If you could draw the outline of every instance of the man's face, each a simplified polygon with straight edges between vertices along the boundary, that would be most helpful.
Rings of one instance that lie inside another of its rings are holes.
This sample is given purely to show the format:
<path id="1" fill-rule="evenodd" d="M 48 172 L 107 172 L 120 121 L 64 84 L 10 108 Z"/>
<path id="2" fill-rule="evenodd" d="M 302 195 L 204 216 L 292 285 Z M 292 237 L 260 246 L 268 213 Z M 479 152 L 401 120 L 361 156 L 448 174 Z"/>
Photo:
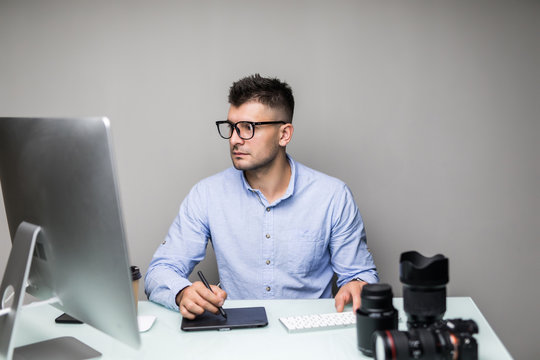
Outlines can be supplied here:
<path id="1" fill-rule="evenodd" d="M 280 143 L 280 124 L 256 125 L 253 138 L 246 140 L 239 137 L 235 130 L 229 140 L 230 148 L 230 153 L 233 164 L 236 169 L 246 171 L 252 171 L 261 169 L 271 164 L 277 156 L 281 148 Z M 231 105 L 228 114 L 228 120 L 234 123 L 241 121 L 260 122 L 275 121 L 279 121 L 283 120 L 282 111 L 273 109 L 267 106 L 257 102 L 249 102 L 236 107 Z"/>

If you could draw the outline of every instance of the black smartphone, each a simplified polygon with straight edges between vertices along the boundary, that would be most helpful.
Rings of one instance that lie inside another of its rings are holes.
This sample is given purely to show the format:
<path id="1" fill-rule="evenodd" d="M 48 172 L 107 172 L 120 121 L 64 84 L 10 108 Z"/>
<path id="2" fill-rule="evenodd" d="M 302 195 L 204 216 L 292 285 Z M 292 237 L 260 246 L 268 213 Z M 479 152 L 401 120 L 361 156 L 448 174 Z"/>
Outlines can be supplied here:
<path id="1" fill-rule="evenodd" d="M 81 324 L 84 323 L 76 319 L 65 313 L 55 319 L 56 324 L 57 323 L 68 324 Z"/>

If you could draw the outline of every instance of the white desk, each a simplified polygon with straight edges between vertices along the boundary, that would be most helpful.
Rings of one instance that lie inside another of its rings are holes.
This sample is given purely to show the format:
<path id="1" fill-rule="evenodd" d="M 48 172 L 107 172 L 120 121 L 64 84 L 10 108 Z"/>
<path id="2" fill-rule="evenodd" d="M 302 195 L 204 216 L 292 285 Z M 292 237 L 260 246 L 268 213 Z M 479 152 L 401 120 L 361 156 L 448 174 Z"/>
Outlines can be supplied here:
<path id="1" fill-rule="evenodd" d="M 23 310 L 15 345 L 19 346 L 59 336 L 73 336 L 102 353 L 102 359 L 233 359 L 237 360 L 242 359 L 367 359 L 357 349 L 356 328 L 308 332 L 289 335 L 278 319 L 282 316 L 334 312 L 334 299 L 322 300 L 275 300 L 267 301 L 257 300 L 227 301 L 224 308 L 262 306 L 266 308 L 269 325 L 263 328 L 220 331 L 184 332 L 180 330 L 181 316 L 177 313 L 147 301 L 139 302 L 139 314 L 157 316 L 156 324 L 147 332 L 141 334 L 142 345 L 139 350 L 135 350 L 96 330 L 87 325 L 56 324 L 53 319 L 61 314 L 57 309 L 47 306 Z M 508 359 L 512 358 L 492 329 L 471 298 L 448 298 L 445 318 L 475 319 L 481 332 L 475 336 L 479 345 L 479 359 L 487 360 Z M 400 313 L 400 329 L 406 330 L 406 317 L 404 313 L 401 298 L 394 298 L 394 304 Z"/>

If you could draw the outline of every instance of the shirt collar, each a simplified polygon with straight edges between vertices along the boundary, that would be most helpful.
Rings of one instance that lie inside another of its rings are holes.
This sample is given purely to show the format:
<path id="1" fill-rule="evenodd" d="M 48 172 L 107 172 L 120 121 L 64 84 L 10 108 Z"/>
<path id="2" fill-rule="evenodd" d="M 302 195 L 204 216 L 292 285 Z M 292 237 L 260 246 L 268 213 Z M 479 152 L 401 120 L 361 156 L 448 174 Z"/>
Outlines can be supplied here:
<path id="1" fill-rule="evenodd" d="M 284 195 L 279 201 L 284 200 L 288 198 L 294 194 L 295 185 L 297 176 L 296 171 L 296 163 L 287 153 L 287 158 L 289 162 L 291 169 L 291 176 L 288 187 L 285 194 Z"/>
<path id="2" fill-rule="evenodd" d="M 291 168 L 291 175 L 287 189 L 285 193 L 281 198 L 277 200 L 271 205 L 274 206 L 278 204 L 282 201 L 290 197 L 294 194 L 295 185 L 297 176 L 296 171 L 296 163 L 291 156 L 287 154 L 287 159 Z M 258 193 L 261 198 L 264 198 L 263 194 L 257 189 L 253 189 L 249 184 L 246 179 L 243 171 L 239 171 L 245 189 L 250 192 L 254 192 Z"/>

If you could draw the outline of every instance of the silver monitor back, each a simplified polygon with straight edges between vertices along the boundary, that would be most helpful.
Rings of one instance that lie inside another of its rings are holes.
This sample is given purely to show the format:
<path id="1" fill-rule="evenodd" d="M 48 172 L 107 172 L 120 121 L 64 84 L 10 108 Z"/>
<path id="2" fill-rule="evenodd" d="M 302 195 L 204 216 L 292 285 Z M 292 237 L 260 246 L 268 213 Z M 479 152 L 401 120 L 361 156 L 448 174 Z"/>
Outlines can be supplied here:
<path id="1" fill-rule="evenodd" d="M 19 226 L 23 221 L 42 227 L 36 242 L 27 292 L 42 300 L 57 296 L 61 303 L 54 305 L 59 309 L 133 347 L 139 347 L 140 340 L 127 251 L 119 202 L 115 169 L 113 161 L 109 120 L 105 118 L 0 118 L 0 178 L 9 229 L 12 241 Z"/>

